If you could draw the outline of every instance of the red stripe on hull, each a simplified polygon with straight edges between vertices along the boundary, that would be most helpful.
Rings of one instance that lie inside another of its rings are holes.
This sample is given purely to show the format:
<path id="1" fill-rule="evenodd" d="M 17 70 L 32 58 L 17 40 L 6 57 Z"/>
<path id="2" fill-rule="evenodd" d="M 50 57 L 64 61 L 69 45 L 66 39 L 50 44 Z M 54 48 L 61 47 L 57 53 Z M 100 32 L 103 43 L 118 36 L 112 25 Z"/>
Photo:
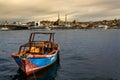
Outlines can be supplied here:
<path id="1" fill-rule="evenodd" d="M 21 60 L 20 64 L 19 65 L 20 67 L 26 74 L 33 69 L 37 67 L 37 66 L 26 59 L 25 60 Z"/>

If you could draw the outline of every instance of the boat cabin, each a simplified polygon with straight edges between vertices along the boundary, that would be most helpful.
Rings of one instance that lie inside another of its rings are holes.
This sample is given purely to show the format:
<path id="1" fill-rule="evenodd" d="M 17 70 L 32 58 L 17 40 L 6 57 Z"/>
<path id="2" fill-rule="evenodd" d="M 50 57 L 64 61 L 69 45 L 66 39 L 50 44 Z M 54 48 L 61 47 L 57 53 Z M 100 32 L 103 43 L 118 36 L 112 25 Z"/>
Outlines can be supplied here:
<path id="1" fill-rule="evenodd" d="M 31 56 L 40 55 L 38 56 L 42 55 L 46 55 L 44 54 L 49 55 L 54 54 L 58 49 L 58 44 L 54 43 L 54 33 L 48 33 L 34 32 L 35 33 L 31 33 L 29 40 L 27 43 L 23 44 L 19 47 L 19 52 L 17 53 L 21 56 L 19 57 L 24 57 L 24 58 L 28 57 L 29 54 L 29 58 Z M 39 40 L 37 39 L 42 37 L 40 35 L 42 34 L 43 35 L 47 35 L 49 37 L 48 40 Z"/>

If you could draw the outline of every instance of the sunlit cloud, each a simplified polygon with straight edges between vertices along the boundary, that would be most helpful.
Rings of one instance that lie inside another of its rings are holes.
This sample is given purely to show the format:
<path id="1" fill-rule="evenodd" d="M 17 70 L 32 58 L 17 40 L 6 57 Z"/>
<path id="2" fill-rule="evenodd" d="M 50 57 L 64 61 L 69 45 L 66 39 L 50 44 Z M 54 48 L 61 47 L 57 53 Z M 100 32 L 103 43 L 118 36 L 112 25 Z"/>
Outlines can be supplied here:
<path id="1" fill-rule="evenodd" d="M 118 0 L 0 0 L 0 20 L 19 20 L 50 20 L 54 21 L 57 20 L 57 14 L 60 13 L 60 16 L 63 21 L 64 19 L 65 14 L 69 15 L 68 16 L 68 20 L 72 20 L 71 21 L 75 19 L 79 21 L 85 21 L 98 20 L 109 19 L 120 18 L 120 1 Z"/>

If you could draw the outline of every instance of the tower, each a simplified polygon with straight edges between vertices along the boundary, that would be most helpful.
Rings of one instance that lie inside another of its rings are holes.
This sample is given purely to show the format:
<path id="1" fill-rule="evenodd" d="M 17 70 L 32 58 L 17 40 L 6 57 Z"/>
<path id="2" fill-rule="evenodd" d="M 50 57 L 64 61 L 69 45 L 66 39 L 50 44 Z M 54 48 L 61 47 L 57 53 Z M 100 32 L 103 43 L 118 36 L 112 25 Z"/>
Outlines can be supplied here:
<path id="1" fill-rule="evenodd" d="M 60 14 L 58 12 L 58 16 L 57 25 L 60 25 Z"/>
<path id="2" fill-rule="evenodd" d="M 58 20 L 60 20 L 60 14 L 58 12 Z"/>
<path id="3" fill-rule="evenodd" d="M 67 24 L 67 14 L 65 14 L 65 24 Z"/>

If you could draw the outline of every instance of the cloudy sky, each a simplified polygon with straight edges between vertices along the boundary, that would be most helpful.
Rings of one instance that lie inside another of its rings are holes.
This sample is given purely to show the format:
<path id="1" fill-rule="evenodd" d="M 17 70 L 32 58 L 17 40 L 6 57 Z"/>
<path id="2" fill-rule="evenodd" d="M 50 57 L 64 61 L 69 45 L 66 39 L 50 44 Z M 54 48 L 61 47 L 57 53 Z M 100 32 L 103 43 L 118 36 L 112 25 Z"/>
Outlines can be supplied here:
<path id="1" fill-rule="evenodd" d="M 4 21 L 5 20 L 9 20 L 16 21 L 14 20 L 21 21 L 26 21 L 37 20 L 35 21 L 42 20 L 49 20 L 53 21 L 57 20 L 58 12 L 60 15 L 60 17 L 63 21 L 66 13 L 68 16 L 68 20 L 73 21 L 71 20 L 85 21 L 90 21 L 110 19 L 120 19 L 120 0 L 0 0 L 0 20 Z"/>

